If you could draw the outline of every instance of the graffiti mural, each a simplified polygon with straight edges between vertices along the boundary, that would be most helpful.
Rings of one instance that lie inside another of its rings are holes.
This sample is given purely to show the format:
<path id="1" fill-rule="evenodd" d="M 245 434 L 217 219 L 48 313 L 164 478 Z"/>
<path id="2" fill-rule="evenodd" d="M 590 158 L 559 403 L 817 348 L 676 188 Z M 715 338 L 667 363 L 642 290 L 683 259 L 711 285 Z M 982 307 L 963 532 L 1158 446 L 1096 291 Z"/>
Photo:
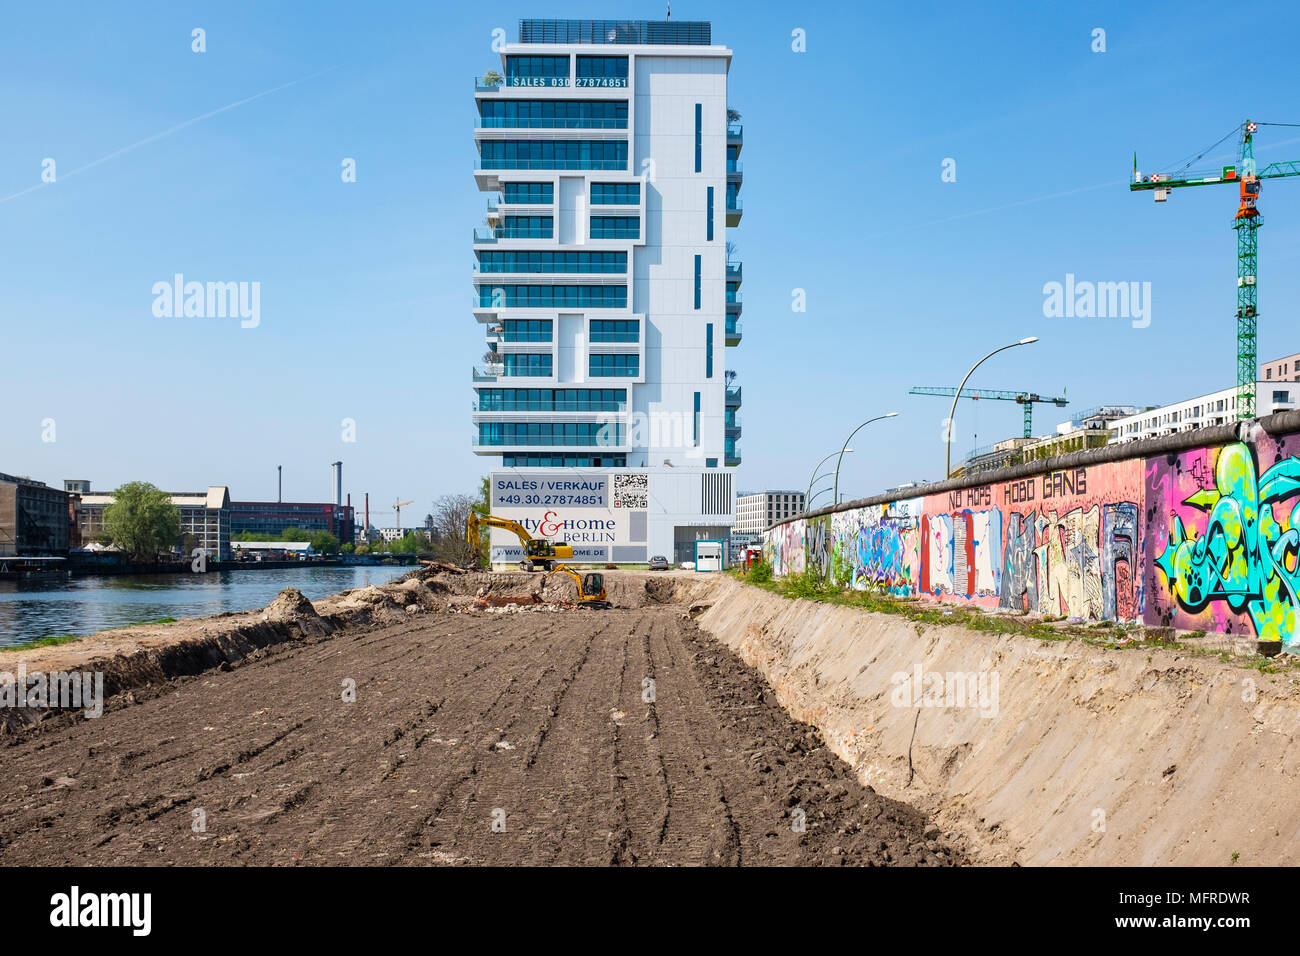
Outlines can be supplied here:
<path id="1" fill-rule="evenodd" d="M 776 574 L 798 574 L 808 568 L 846 588 L 883 587 L 898 595 L 926 595 L 943 601 L 1077 619 L 1132 621 L 1280 641 L 1290 650 L 1300 649 L 1300 433 L 1273 435 L 1257 426 L 1246 441 L 1144 457 L 1113 460 L 839 512 L 807 522 L 798 518 L 765 533 L 764 551 Z"/>
<path id="2" fill-rule="evenodd" d="M 771 565 L 773 574 L 780 576 L 803 573 L 806 566 L 804 542 L 804 533 L 805 519 L 799 518 L 778 526 L 765 533 L 764 540 L 764 559 Z"/>
<path id="3" fill-rule="evenodd" d="M 1298 436 L 1276 439 L 1261 432 L 1253 450 L 1239 441 L 1219 448 L 1199 449 L 1149 460 L 1146 471 L 1147 513 L 1147 582 L 1154 595 L 1149 621 L 1184 628 L 1251 634 L 1260 641 L 1283 641 L 1289 649 L 1300 645 L 1300 631 L 1297 626 L 1297 559 L 1300 552 L 1300 460 L 1284 446 Z"/>
<path id="4" fill-rule="evenodd" d="M 903 595 L 915 593 L 919 580 L 920 564 L 920 516 L 923 502 L 920 498 L 835 513 L 831 516 L 832 580 L 859 591 L 870 586 L 880 586 L 892 593 Z"/>

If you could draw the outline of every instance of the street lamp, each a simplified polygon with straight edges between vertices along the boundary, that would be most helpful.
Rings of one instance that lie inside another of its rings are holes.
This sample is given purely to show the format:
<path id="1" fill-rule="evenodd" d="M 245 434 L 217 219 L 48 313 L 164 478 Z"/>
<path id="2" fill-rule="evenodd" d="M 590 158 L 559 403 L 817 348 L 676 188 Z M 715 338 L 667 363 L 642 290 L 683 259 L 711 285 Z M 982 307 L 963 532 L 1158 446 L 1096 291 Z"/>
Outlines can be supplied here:
<path id="1" fill-rule="evenodd" d="M 951 477 L 951 439 L 956 406 L 962 391 L 966 383 L 975 370 L 986 360 L 999 352 L 1015 347 L 1031 344 L 1039 340 L 1036 336 L 1031 336 L 993 350 L 982 358 L 967 372 L 954 396 L 945 432 L 946 455 L 945 478 Z"/>
<path id="2" fill-rule="evenodd" d="M 832 489 L 828 486 L 817 491 L 809 500 L 809 504 L 804 507 L 806 512 L 811 510 L 810 503 L 811 505 L 811 500 L 814 500 Z"/>
<path id="3" fill-rule="evenodd" d="M 843 456 L 847 451 L 848 443 L 857 432 L 866 425 L 878 420 L 895 417 L 899 414 L 896 412 L 891 412 L 886 414 L 869 419 L 861 424 L 851 432 L 845 442 L 836 465 L 833 501 L 833 506 L 838 503 L 839 496 L 838 491 L 838 475 Z"/>
<path id="4" fill-rule="evenodd" d="M 824 463 L 837 454 L 836 452 L 832 452 L 820 461 L 814 468 L 812 473 L 813 477 L 810 480 L 805 496 L 805 505 L 804 510 L 806 511 L 813 484 L 817 479 L 817 471 Z M 842 453 L 852 453 L 855 449 L 849 448 Z"/>

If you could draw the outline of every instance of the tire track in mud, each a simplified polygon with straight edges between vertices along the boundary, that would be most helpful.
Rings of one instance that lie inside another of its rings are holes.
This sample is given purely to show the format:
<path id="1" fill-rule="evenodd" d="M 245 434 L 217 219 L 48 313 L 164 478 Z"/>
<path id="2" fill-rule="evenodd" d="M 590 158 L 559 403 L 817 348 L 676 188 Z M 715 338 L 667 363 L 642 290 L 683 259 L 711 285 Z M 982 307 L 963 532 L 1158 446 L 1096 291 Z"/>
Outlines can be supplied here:
<path id="1" fill-rule="evenodd" d="M 570 864 L 629 865 L 942 862 L 920 813 L 864 790 L 806 726 L 791 721 L 756 674 L 669 604 L 603 611 L 424 614 L 386 626 L 371 625 L 276 647 L 227 671 L 214 670 L 147 689 L 98 718 L 42 728 L 0 743 L 0 864 Z M 794 807 L 807 811 L 808 832 L 792 833 L 789 820 Z M 356 681 L 356 702 L 343 702 L 341 681 Z M 504 831 L 492 830 L 492 809 L 506 811 Z M 642 700 L 643 679 L 654 681 L 652 699 Z M 207 827 L 192 825 L 201 810 Z"/>

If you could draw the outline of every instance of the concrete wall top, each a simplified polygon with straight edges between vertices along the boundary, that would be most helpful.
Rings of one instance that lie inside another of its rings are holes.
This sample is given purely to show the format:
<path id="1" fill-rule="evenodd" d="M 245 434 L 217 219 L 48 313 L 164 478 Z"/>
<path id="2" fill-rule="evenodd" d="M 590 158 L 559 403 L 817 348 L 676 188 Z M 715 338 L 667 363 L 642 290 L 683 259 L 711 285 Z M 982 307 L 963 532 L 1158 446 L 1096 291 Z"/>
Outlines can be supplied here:
<path id="1" fill-rule="evenodd" d="M 766 530 L 796 521 L 874 505 L 879 505 L 962 489 L 1015 480 L 1067 469 L 1175 453 L 1188 449 L 1220 445 L 1238 441 L 1249 443 L 1260 428 L 1271 435 L 1300 431 L 1300 411 L 1284 411 L 1263 418 L 1243 420 L 1230 424 L 1207 427 L 1139 441 L 1113 444 L 972 475 L 919 485 L 901 492 L 887 493 L 854 500 L 797 515 L 769 526 Z"/>

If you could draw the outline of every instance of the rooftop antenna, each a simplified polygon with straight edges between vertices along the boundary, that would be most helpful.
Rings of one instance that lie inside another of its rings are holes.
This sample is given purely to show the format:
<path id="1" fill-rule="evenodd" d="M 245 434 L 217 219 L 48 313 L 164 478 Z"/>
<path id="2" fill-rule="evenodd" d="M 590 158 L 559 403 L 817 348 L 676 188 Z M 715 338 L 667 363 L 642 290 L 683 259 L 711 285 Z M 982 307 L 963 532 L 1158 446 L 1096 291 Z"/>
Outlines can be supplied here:
<path id="1" fill-rule="evenodd" d="M 671 4 L 670 0 L 668 0 L 667 4 L 667 8 L 666 21 L 670 21 L 671 17 Z"/>

